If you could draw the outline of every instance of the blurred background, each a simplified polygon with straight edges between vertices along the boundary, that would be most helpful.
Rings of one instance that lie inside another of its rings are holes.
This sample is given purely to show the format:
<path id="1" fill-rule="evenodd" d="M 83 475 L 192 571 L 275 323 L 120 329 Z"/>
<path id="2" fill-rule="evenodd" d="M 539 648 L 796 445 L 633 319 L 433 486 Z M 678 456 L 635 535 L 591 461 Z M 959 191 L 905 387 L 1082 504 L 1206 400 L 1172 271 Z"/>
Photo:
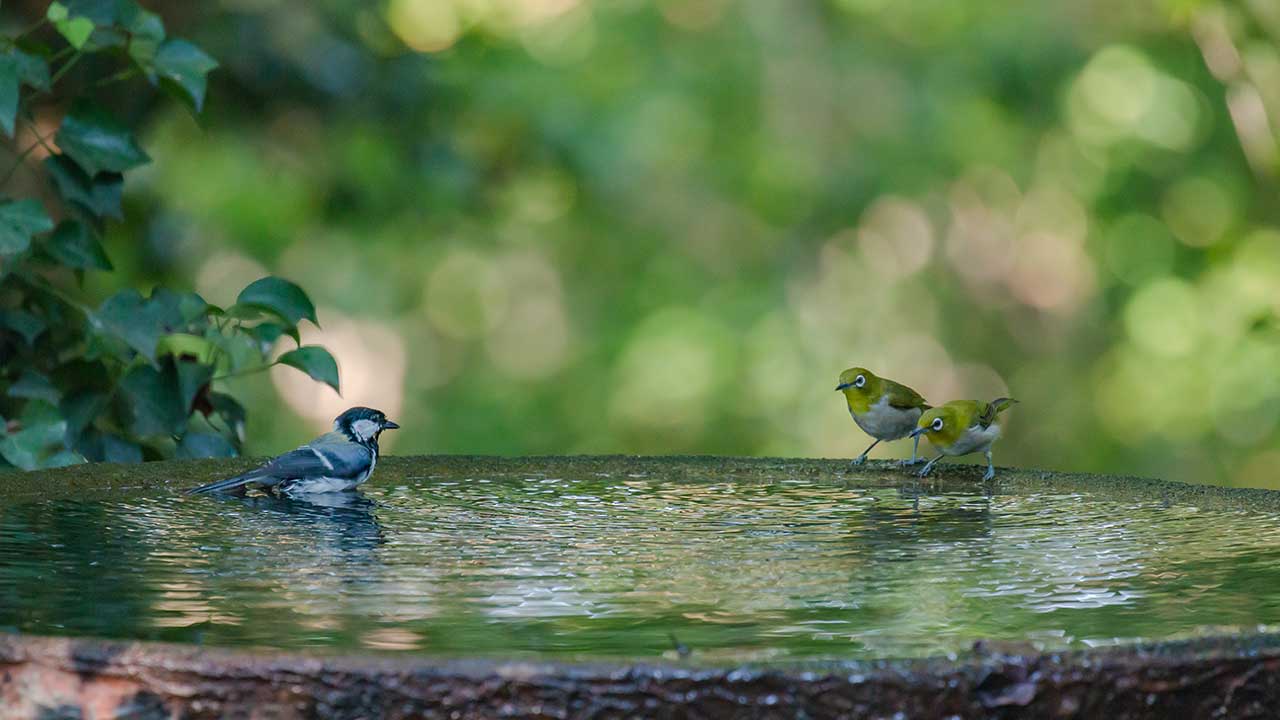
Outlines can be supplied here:
<path id="1" fill-rule="evenodd" d="M 316 301 L 322 326 L 302 338 L 331 348 L 341 367 L 343 398 L 289 368 L 237 381 L 249 412 L 249 452 L 271 454 L 310 438 L 348 404 L 377 405 L 406 428 L 387 440 L 392 453 L 702 453 L 852 457 L 868 444 L 833 389 L 840 370 L 857 364 L 915 387 L 933 402 L 1011 394 L 1021 400 L 996 451 L 996 463 L 1280 488 L 1280 201 L 1280 4 L 1272 0 L 1007 3 L 1001 0 L 241 0 L 195 3 L 163 0 L 143 3 L 220 61 L 202 118 L 121 83 L 119 105 L 148 124 L 143 144 L 155 162 L 129 177 L 125 221 L 111 227 L 107 249 L 120 272 L 90 278 L 84 292 L 96 300 L 120 285 L 191 287 L 218 305 L 268 271 L 299 282 Z M 909 442 L 881 446 L 873 457 L 906 456 Z M 30 2 L 5 11 L 39 14 L 47 3 Z"/>

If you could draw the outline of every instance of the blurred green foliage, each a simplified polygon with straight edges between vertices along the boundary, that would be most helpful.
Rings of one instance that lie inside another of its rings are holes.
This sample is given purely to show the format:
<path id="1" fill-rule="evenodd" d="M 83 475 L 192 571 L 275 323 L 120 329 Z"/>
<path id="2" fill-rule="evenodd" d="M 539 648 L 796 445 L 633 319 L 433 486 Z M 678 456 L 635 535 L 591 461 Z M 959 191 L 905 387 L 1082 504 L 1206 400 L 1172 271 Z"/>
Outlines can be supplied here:
<path id="1" fill-rule="evenodd" d="M 126 191 L 125 222 L 108 233 L 107 248 L 122 273 L 87 280 L 86 292 L 106 295 L 118 284 L 187 283 L 213 302 L 229 302 L 236 287 L 272 271 L 311 288 L 326 325 L 302 337 L 332 347 L 343 372 L 345 398 L 331 397 L 284 373 L 244 380 L 251 413 L 249 450 L 266 454 L 307 438 L 347 404 L 377 405 L 406 427 L 394 452 L 682 452 L 853 455 L 865 444 L 831 387 L 840 369 L 857 364 L 914 386 L 932 400 L 1018 396 L 999 454 L 1004 463 L 1280 487 L 1280 322 L 1280 215 L 1276 201 L 1280 115 L 1280 14 L 1266 0 L 1021 3 L 855 0 L 381 0 L 377 2 L 229 0 L 148 3 L 221 61 L 202 119 L 140 101 L 127 81 L 114 99 L 122 112 L 149 122 L 145 146 L 157 158 Z"/>
<path id="2" fill-rule="evenodd" d="M 128 125 L 117 119 L 98 102 L 114 83 L 136 77 L 165 89 L 198 113 L 205 99 L 207 73 L 218 64 L 191 42 L 167 36 L 162 19 L 129 0 L 71 0 L 51 3 L 35 22 L 0 38 L 0 128 L 14 142 L 5 185 L 24 167 L 47 186 L 18 186 L 15 195 L 34 194 L 38 197 L 0 196 L 0 469 L 53 467 L 91 460 L 132 461 L 165 456 L 196 457 L 235 455 L 243 441 L 245 410 L 232 396 L 214 389 L 237 375 L 271 367 L 269 354 L 282 334 L 297 338 L 301 320 L 317 321 L 314 306 L 298 285 L 270 276 L 249 284 L 227 310 L 206 303 L 198 294 L 157 288 L 145 299 L 133 288 L 118 290 L 94 309 L 75 297 L 74 285 L 89 271 L 112 271 L 112 265 L 99 240 L 108 218 L 121 218 L 122 174 L 150 161 Z M 280 355 L 273 364 L 292 366 L 338 389 L 337 366 L 322 347 L 303 346 Z M 84 61 L 91 69 L 72 81 L 65 76 Z"/>

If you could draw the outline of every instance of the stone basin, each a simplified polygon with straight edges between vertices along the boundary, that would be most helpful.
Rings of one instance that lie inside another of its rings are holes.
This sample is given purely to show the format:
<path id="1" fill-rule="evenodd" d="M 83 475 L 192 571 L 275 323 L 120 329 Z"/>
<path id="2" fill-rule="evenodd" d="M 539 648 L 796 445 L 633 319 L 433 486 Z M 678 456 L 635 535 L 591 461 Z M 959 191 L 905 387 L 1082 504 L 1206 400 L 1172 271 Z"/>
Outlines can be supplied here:
<path id="1" fill-rule="evenodd" d="M 1168 717 L 1273 717 L 1280 696 L 1280 539 L 1280 493 L 1123 478 L 1004 469 L 988 484 L 972 466 L 947 466 L 925 482 L 885 462 L 849 472 L 843 461 L 688 457 L 592 457 L 502 458 L 445 456 L 386 459 L 361 494 L 310 501 L 188 497 L 181 490 L 249 467 L 241 460 L 85 466 L 0 479 L 0 717 L 635 717 Z"/>

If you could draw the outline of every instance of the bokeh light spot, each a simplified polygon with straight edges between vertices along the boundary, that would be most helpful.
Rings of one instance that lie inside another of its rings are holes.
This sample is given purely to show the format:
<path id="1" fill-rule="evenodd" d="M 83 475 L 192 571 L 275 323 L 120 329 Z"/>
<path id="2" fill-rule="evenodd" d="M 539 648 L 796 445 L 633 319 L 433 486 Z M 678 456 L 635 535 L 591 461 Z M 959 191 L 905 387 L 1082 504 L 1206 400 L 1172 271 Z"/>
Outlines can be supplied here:
<path id="1" fill-rule="evenodd" d="M 1192 352 L 1201 333 L 1201 320 L 1197 295 L 1189 284 L 1179 278 L 1165 278 L 1145 285 L 1133 296 L 1124 311 L 1124 319 L 1127 332 L 1136 345 L 1155 356 L 1176 357 Z"/>

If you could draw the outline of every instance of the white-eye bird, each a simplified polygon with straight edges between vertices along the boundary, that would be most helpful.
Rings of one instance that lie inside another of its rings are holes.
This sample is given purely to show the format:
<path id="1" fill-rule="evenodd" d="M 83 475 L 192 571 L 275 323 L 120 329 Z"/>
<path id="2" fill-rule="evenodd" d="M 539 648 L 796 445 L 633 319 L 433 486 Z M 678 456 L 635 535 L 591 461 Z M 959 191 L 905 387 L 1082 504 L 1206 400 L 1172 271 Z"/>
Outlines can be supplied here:
<path id="1" fill-rule="evenodd" d="M 333 430 L 305 445 L 272 459 L 260 467 L 235 477 L 197 487 L 189 493 L 243 492 L 250 487 L 258 487 L 277 494 L 290 495 L 344 491 L 353 489 L 368 480 L 375 468 L 379 455 L 378 437 L 382 431 L 398 429 L 399 425 L 389 420 L 381 411 L 364 407 L 352 407 L 337 417 L 334 422 Z"/>
<path id="2" fill-rule="evenodd" d="M 883 440 L 895 440 L 908 437 L 916 427 L 921 414 L 930 407 L 919 393 L 905 385 L 877 376 L 865 368 L 855 367 L 842 371 L 836 390 L 844 393 L 849 411 L 856 424 L 875 440 L 864 452 L 852 461 L 851 465 L 861 465 L 875 446 Z M 901 462 L 905 465 L 916 464 L 919 438 L 915 437 L 911 460 Z"/>
<path id="3" fill-rule="evenodd" d="M 958 456 L 976 452 L 984 452 L 988 467 L 982 479 L 991 480 L 995 474 L 992 458 L 991 445 L 1001 434 L 1001 428 L 998 422 L 1000 413 L 1019 401 L 1012 398 L 999 398 L 989 403 L 970 400 L 957 400 L 929 410 L 920 417 L 917 428 L 910 433 L 917 438 L 923 433 L 941 454 L 927 463 L 919 472 L 920 477 L 926 476 L 943 456 Z"/>

